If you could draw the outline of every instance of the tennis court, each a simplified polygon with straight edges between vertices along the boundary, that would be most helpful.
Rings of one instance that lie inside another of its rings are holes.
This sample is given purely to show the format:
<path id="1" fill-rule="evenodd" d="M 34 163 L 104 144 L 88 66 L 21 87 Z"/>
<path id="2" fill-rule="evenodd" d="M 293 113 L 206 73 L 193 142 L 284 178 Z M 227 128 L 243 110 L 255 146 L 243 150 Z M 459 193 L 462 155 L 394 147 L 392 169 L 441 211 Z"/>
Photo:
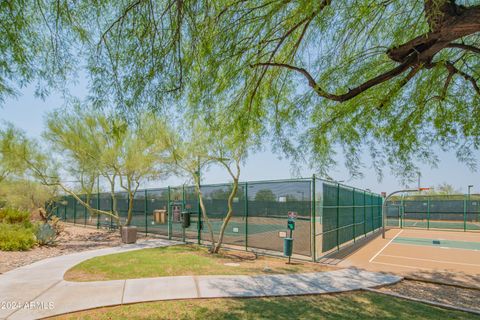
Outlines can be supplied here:
<path id="1" fill-rule="evenodd" d="M 406 219 L 403 219 L 403 227 L 421 228 L 444 229 L 456 229 L 463 230 L 476 231 L 480 230 L 480 222 L 466 221 L 465 222 L 461 221 L 452 221 L 430 220 Z"/>
<path id="2" fill-rule="evenodd" d="M 391 229 L 386 231 L 386 239 L 378 237 L 345 258 L 337 265 L 342 266 L 355 266 L 369 270 L 399 273 L 405 276 L 413 275 L 431 279 L 440 278 L 444 280 L 450 278 L 456 282 L 460 281 L 475 286 L 480 286 L 480 237 L 479 233 L 449 231 L 410 229 Z"/>

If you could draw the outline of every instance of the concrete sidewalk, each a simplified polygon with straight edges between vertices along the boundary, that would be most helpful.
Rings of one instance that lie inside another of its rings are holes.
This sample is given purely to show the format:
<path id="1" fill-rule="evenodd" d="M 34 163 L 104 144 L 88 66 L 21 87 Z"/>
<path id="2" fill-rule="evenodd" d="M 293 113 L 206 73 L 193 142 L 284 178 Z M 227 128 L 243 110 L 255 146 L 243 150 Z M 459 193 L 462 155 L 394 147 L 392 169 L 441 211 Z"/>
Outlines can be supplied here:
<path id="1" fill-rule="evenodd" d="M 0 319 L 34 319 L 92 308 L 147 301 L 199 298 L 238 297 L 254 297 L 325 293 L 347 291 L 373 287 L 400 281 L 401 277 L 352 269 L 346 269 L 328 272 L 284 275 L 232 276 L 182 276 L 90 282 L 71 282 L 63 280 L 63 275 L 68 269 L 81 262 L 96 256 L 141 249 L 171 245 L 179 242 L 155 239 L 119 247 L 95 250 L 46 259 L 8 272 L 0 276 Z"/>

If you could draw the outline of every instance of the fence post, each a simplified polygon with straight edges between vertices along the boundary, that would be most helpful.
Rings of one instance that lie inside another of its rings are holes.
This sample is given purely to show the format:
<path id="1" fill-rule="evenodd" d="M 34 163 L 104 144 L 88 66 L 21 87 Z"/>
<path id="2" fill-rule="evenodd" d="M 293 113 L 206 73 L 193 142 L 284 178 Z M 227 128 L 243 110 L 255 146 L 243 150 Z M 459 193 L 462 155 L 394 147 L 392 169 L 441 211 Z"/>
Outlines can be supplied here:
<path id="1" fill-rule="evenodd" d="M 367 191 L 363 190 L 363 203 L 364 219 L 364 236 L 366 237 L 367 232 L 366 229 L 366 192 Z"/>
<path id="2" fill-rule="evenodd" d="M 371 229 L 372 233 L 373 233 L 375 229 L 374 226 L 374 221 L 373 204 L 373 196 L 370 192 L 370 201 L 371 213 L 371 217 L 372 231 Z"/>
<path id="3" fill-rule="evenodd" d="M 427 229 L 431 228 L 430 227 L 430 199 L 431 198 L 427 197 Z"/>
<path id="4" fill-rule="evenodd" d="M 466 229 L 466 224 L 467 208 L 467 201 L 465 197 L 464 202 L 464 231 L 466 231 L 467 227 Z"/>
<path id="5" fill-rule="evenodd" d="M 110 211 L 112 215 L 113 213 L 113 207 L 115 196 L 113 195 L 111 195 L 110 200 Z M 120 217 L 118 207 L 118 202 L 116 203 L 116 207 L 117 211 L 116 209 L 118 215 L 118 219 L 120 219 Z M 113 224 L 112 221 L 113 218 L 111 214 L 110 219 L 110 227 L 111 229 Z"/>
<path id="6" fill-rule="evenodd" d="M 339 250 L 339 200 L 340 190 L 340 186 L 337 182 L 337 199 L 336 222 L 336 228 L 337 226 L 336 234 L 337 250 Z"/>
<path id="7" fill-rule="evenodd" d="M 99 178 L 100 176 L 98 174 L 97 179 L 97 194 L 96 209 L 99 210 L 100 210 L 100 200 L 99 183 Z M 97 229 L 99 229 L 100 225 L 100 223 L 101 215 L 97 212 Z M 111 211 L 112 213 L 112 210 Z"/>
<path id="8" fill-rule="evenodd" d="M 315 189 L 316 183 L 316 177 L 314 173 L 312 176 L 311 192 L 312 190 L 311 199 L 311 226 L 312 224 L 311 230 L 312 234 L 311 239 L 312 243 L 311 245 L 313 250 L 312 255 L 312 261 L 316 262 L 316 187 Z"/>
<path id="9" fill-rule="evenodd" d="M 245 188 L 244 193 L 245 201 L 244 199 L 245 211 L 245 250 L 248 251 L 248 182 L 245 182 L 245 184 L 244 188 Z"/>
<path id="10" fill-rule="evenodd" d="M 376 196 L 377 210 L 377 220 L 379 221 L 378 226 L 380 228 L 382 228 L 382 233 L 385 229 L 384 228 L 386 223 L 386 219 L 384 219 L 384 215 L 386 218 L 386 209 L 385 207 L 385 212 L 382 210 L 384 210 L 383 206 L 384 202 L 383 203 L 384 198 Z"/>
<path id="11" fill-rule="evenodd" d="M 147 237 L 148 233 L 148 221 L 147 217 L 148 211 L 148 192 L 146 188 L 144 191 L 145 204 L 144 208 L 145 228 L 145 234 Z"/>
<path id="12" fill-rule="evenodd" d="M 170 200 L 171 202 L 170 190 L 170 186 L 168 186 L 167 191 L 168 189 L 168 193 L 167 212 L 167 231 L 168 239 L 171 240 L 171 224 L 172 218 L 171 209 L 171 205 Z"/>
<path id="13" fill-rule="evenodd" d="M 200 181 L 199 184 L 199 189 L 197 203 L 198 216 L 197 231 L 197 242 L 200 246 L 201 241 L 201 237 L 202 223 L 203 225 L 202 218 L 202 211 L 200 203 Z"/>
<path id="14" fill-rule="evenodd" d="M 404 200 L 403 195 L 402 193 L 401 200 L 400 210 L 401 215 L 400 220 L 401 218 L 401 227 L 403 230 L 404 222 Z"/>
<path id="15" fill-rule="evenodd" d="M 84 206 L 83 205 L 84 211 L 84 225 L 86 228 L 87 222 L 87 208 Z M 85 197 L 86 199 L 86 196 Z"/>
<path id="16" fill-rule="evenodd" d="M 353 236 L 354 244 L 356 241 L 356 229 L 355 208 L 356 210 L 355 203 L 355 188 L 353 188 L 352 191 L 352 204 L 353 208 L 352 212 L 353 220 Z"/>
<path id="17" fill-rule="evenodd" d="M 185 211 L 185 184 L 183 184 L 182 187 L 182 211 Z M 183 228 L 183 221 L 182 224 L 182 238 L 183 242 L 186 242 L 186 228 Z"/>
<path id="18" fill-rule="evenodd" d="M 76 223 L 76 211 L 77 207 L 76 200 L 75 198 L 71 198 L 73 199 L 73 220 L 75 226 Z"/>

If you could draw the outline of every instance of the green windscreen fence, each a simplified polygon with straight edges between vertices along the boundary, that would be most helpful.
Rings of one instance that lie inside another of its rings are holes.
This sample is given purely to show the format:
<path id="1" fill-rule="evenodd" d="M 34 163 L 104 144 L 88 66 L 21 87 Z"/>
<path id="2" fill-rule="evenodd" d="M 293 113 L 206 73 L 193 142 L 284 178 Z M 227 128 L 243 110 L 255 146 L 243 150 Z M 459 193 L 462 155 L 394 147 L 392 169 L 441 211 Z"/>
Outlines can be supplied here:
<path id="1" fill-rule="evenodd" d="M 445 229 L 469 231 L 480 231 L 480 195 L 475 194 L 471 195 L 426 195 L 399 197 L 387 202 L 386 220 L 388 226 L 393 226 L 403 228 Z"/>
<path id="2" fill-rule="evenodd" d="M 290 235 L 287 229 L 288 214 L 293 211 L 296 218 L 295 223 L 293 253 L 301 257 L 319 258 L 324 253 L 365 236 L 381 226 L 381 196 L 366 191 L 314 178 L 247 182 L 240 183 L 232 202 L 233 215 L 225 228 L 223 243 L 234 248 L 238 248 L 279 252 L 283 251 L 283 238 Z M 120 225 L 126 222 L 129 206 L 133 207 L 130 224 L 138 227 L 139 232 L 192 242 L 207 244 L 211 243 L 209 228 L 201 212 L 198 194 L 194 186 L 183 186 L 141 190 L 137 191 L 131 200 L 127 192 L 117 192 L 113 199 L 110 193 L 100 193 L 80 197 L 93 208 L 108 212 L 118 211 Z M 110 229 L 118 229 L 117 221 L 109 215 L 91 212 L 71 196 L 64 196 L 55 203 L 51 210 L 64 221 Z M 228 198 L 232 191 L 233 184 L 201 185 L 202 198 L 215 241 L 217 241 L 228 211 Z M 183 228 L 183 212 L 188 212 L 190 219 L 190 226 Z M 158 210 L 166 210 L 167 218 L 162 221 L 158 219 Z"/>
<path id="3" fill-rule="evenodd" d="M 344 244 L 348 243 L 379 229 L 382 225 L 382 198 L 377 194 L 343 185 L 334 183 L 325 182 L 317 183 L 317 197 L 316 201 L 320 203 L 317 207 L 317 221 L 316 225 L 317 229 L 316 237 L 321 239 L 316 239 L 316 244 L 321 246 L 321 253 L 327 252 L 333 249 L 337 249 Z"/>

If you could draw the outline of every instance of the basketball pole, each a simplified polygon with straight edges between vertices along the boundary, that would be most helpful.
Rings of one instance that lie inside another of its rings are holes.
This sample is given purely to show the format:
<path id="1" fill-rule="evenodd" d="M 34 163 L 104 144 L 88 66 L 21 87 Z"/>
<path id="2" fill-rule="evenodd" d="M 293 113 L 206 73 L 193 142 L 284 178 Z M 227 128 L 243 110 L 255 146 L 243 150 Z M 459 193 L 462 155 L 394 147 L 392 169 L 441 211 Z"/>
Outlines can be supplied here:
<path id="1" fill-rule="evenodd" d="M 410 192 L 419 192 L 428 190 L 431 188 L 423 188 L 419 187 L 415 189 L 404 189 L 395 191 L 389 194 L 384 199 L 382 206 L 382 238 L 385 239 L 385 230 L 386 212 L 387 202 L 389 198 L 396 194 Z"/>

